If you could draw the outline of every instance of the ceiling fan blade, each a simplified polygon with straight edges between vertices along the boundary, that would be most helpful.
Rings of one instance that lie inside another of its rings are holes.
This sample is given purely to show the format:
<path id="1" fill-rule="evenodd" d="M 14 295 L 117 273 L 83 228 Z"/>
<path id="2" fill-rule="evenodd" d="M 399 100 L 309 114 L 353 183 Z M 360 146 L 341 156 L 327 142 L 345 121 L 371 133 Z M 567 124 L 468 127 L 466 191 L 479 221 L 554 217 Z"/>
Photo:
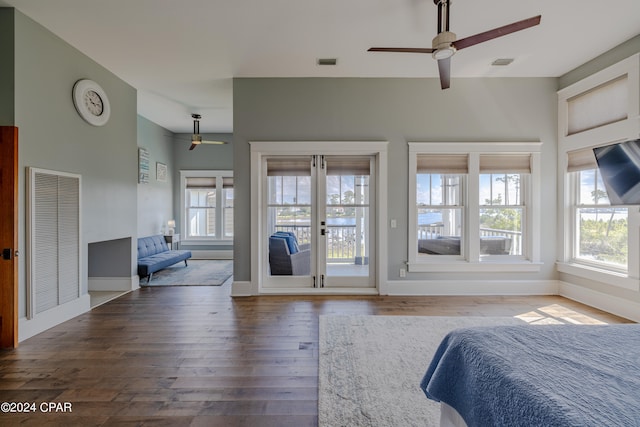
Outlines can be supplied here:
<path id="1" fill-rule="evenodd" d="M 205 144 L 209 144 L 220 145 L 227 144 L 227 142 L 223 141 L 217 141 L 207 140 L 203 140 L 199 143 Z"/>
<path id="2" fill-rule="evenodd" d="M 431 54 L 435 50 L 431 48 L 400 48 L 378 47 L 373 47 L 367 50 L 370 52 L 387 52 L 410 53 L 426 53 Z"/>
<path id="3" fill-rule="evenodd" d="M 438 66 L 440 78 L 441 85 L 441 89 L 446 89 L 450 87 L 450 77 L 451 61 L 451 57 L 438 60 Z"/>
<path id="4" fill-rule="evenodd" d="M 538 25 L 541 20 L 541 15 L 540 15 L 497 28 L 481 33 L 461 39 L 455 41 L 453 44 L 457 50 L 463 49 L 477 44 L 522 30 Z"/>
<path id="5" fill-rule="evenodd" d="M 193 150 L 198 144 L 192 143 L 189 149 L 189 150 Z"/>

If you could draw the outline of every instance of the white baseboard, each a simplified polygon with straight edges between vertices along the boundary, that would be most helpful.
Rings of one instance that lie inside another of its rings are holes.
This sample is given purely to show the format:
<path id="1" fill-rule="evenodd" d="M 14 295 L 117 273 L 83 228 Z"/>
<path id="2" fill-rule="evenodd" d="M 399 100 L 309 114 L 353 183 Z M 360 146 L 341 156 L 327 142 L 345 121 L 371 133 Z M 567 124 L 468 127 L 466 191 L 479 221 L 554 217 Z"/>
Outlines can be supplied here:
<path id="1" fill-rule="evenodd" d="M 610 313 L 636 322 L 640 322 L 640 303 L 631 301 L 600 292 L 581 286 L 561 281 L 559 281 L 559 295 Z"/>
<path id="2" fill-rule="evenodd" d="M 192 259 L 219 260 L 228 260 L 233 259 L 233 250 L 192 250 L 191 248 Z"/>
<path id="3" fill-rule="evenodd" d="M 139 278 L 137 275 L 130 277 L 88 277 L 88 291 L 128 291 L 136 289 L 139 287 Z"/>
<path id="4" fill-rule="evenodd" d="M 234 297 L 239 297 L 252 296 L 257 294 L 257 292 L 254 292 L 253 286 L 250 281 L 235 281 L 232 283 L 231 296 Z"/>
<path id="5" fill-rule="evenodd" d="M 387 281 L 381 288 L 380 295 L 405 296 L 466 296 L 489 295 L 557 295 L 559 287 L 558 280 L 540 280 L 522 281 L 506 280 L 502 281 L 492 280 L 423 280 L 401 281 Z"/>
<path id="6" fill-rule="evenodd" d="M 77 299 L 63 305 L 57 306 L 42 313 L 38 314 L 32 319 L 22 318 L 18 319 L 18 333 L 20 342 L 38 334 L 50 328 L 73 318 L 89 311 L 90 309 L 90 296 L 86 294 L 81 296 Z"/>

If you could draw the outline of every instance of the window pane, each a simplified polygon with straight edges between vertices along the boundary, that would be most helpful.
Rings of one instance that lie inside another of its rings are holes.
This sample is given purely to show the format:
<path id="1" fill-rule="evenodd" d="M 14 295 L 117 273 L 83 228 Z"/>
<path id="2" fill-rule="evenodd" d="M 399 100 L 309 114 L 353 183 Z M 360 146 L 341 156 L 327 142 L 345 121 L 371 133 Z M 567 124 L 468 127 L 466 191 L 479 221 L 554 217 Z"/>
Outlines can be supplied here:
<path id="1" fill-rule="evenodd" d="M 577 208 L 577 237 L 578 245 L 576 257 L 583 260 L 607 264 L 626 269 L 628 264 L 628 208 Z"/>
<path id="2" fill-rule="evenodd" d="M 504 206 L 521 205 L 521 184 L 522 176 L 519 174 L 480 174 L 480 204 L 490 206 Z"/>
<path id="3" fill-rule="evenodd" d="M 462 175 L 423 174 L 417 174 L 417 192 L 416 197 L 418 205 L 430 205 L 434 206 L 441 205 L 456 206 L 461 205 L 461 185 Z"/>
<path id="4" fill-rule="evenodd" d="M 577 172 L 579 177 L 579 182 L 578 205 L 609 205 L 610 203 L 601 175 L 597 169 L 590 169 Z"/>
<path id="5" fill-rule="evenodd" d="M 189 208 L 187 211 L 187 219 L 188 237 L 216 237 L 215 230 L 215 209 L 205 208 Z"/>
<path id="6" fill-rule="evenodd" d="M 462 234 L 462 209 L 458 208 L 450 209 L 440 209 L 418 208 L 417 212 L 418 236 L 418 252 L 423 254 L 440 255 L 461 255 L 461 250 L 460 237 Z"/>
<path id="7" fill-rule="evenodd" d="M 223 225 L 223 233 L 225 238 L 233 238 L 233 218 L 234 196 L 233 188 L 225 188 L 223 191 L 224 204 Z"/>
<path id="8" fill-rule="evenodd" d="M 517 207 L 492 207 L 492 208 L 480 208 L 480 255 L 522 255 L 522 240 L 523 208 Z"/>

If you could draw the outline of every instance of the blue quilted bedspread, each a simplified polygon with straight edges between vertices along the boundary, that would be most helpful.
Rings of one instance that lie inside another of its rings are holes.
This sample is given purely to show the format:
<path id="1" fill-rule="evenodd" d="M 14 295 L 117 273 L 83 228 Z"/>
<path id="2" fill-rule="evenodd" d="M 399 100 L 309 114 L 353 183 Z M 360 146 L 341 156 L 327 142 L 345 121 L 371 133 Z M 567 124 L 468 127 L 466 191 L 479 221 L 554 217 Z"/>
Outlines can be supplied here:
<path id="1" fill-rule="evenodd" d="M 562 325 L 477 327 L 452 331 L 442 341 L 420 385 L 429 399 L 446 403 L 458 411 L 469 427 L 480 426 L 580 426 L 640 426 L 640 324 L 618 325 Z"/>

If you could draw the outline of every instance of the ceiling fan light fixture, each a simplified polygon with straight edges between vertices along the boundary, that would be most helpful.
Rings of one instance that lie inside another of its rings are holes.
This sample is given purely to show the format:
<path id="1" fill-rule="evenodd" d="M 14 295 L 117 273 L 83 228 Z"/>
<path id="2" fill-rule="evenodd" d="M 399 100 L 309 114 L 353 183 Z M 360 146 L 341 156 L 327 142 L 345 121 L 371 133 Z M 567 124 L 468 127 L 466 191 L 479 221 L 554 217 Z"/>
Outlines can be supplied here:
<path id="1" fill-rule="evenodd" d="M 456 50 L 453 46 L 450 46 L 445 48 L 436 50 L 432 53 L 432 57 L 437 60 L 446 59 L 451 57 L 455 54 Z"/>
<path id="2" fill-rule="evenodd" d="M 432 41 L 432 49 L 433 47 L 432 57 L 437 60 L 445 59 L 449 58 L 455 54 L 456 50 L 454 43 L 456 40 L 456 34 L 452 32 L 448 31 L 443 31 L 435 36 Z"/>

